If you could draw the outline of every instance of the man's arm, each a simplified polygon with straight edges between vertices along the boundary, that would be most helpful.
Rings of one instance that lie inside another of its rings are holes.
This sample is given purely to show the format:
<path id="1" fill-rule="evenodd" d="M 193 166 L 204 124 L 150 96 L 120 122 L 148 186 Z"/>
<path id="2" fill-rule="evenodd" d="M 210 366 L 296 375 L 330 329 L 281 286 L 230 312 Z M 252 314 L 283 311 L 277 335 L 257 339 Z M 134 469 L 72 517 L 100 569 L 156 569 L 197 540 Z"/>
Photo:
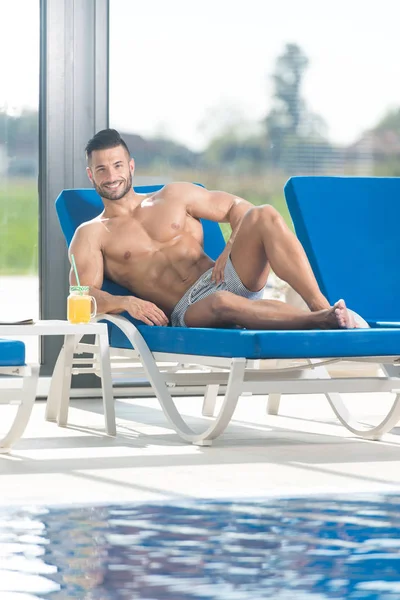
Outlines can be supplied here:
<path id="1" fill-rule="evenodd" d="M 187 213 L 196 218 L 203 218 L 220 223 L 225 221 L 231 225 L 232 232 L 223 252 L 217 259 L 212 272 L 212 280 L 218 283 L 224 280 L 224 272 L 226 263 L 230 254 L 231 249 L 244 215 L 254 206 L 250 203 L 242 198 L 223 191 L 211 191 L 191 183 L 173 183 L 165 186 L 164 197 L 179 198 L 185 202 Z"/>
<path id="2" fill-rule="evenodd" d="M 95 234 L 92 230 L 92 226 L 84 224 L 77 229 L 71 242 L 68 253 L 71 264 L 71 255 L 75 256 L 74 257 L 80 282 L 80 284 L 89 286 L 91 295 L 95 297 L 99 313 L 116 312 L 122 312 L 121 307 L 122 297 L 109 294 L 101 290 L 104 275 L 103 256 Z M 70 276 L 70 285 L 77 285 L 75 273 L 71 265 Z"/>
<path id="3" fill-rule="evenodd" d="M 153 303 L 131 296 L 122 296 L 110 294 L 101 290 L 104 276 L 104 267 L 103 256 L 96 231 L 94 225 L 84 224 L 77 229 L 71 242 L 69 250 L 69 259 L 74 254 L 80 284 L 89 286 L 90 293 L 96 300 L 98 313 L 107 313 L 116 314 L 126 311 L 133 317 L 140 320 L 149 325 L 166 325 L 168 320 L 165 314 Z M 75 274 L 71 266 L 70 275 L 70 285 L 77 285 Z"/>
<path id="4" fill-rule="evenodd" d="M 166 195 L 172 198 L 182 198 L 186 205 L 186 209 L 189 214 L 197 219 L 202 218 L 221 223 L 229 223 L 232 229 L 232 233 L 227 244 L 232 245 L 244 215 L 252 208 L 254 208 L 253 204 L 238 196 L 222 191 L 210 191 L 194 184 L 181 182 L 168 184 L 164 188 Z"/>

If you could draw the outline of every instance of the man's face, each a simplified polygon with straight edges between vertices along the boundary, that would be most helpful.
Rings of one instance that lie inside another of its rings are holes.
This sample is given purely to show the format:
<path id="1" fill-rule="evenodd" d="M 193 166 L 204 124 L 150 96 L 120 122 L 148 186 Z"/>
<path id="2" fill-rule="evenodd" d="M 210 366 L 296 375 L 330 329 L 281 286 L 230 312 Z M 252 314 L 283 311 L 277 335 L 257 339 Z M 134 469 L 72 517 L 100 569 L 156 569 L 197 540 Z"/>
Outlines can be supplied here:
<path id="1" fill-rule="evenodd" d="M 95 189 L 102 198 L 113 201 L 123 198 L 132 188 L 132 177 L 134 170 L 134 160 L 130 159 L 125 149 L 121 146 L 109 149 L 93 151 L 87 171 L 89 178 L 92 182 Z"/>

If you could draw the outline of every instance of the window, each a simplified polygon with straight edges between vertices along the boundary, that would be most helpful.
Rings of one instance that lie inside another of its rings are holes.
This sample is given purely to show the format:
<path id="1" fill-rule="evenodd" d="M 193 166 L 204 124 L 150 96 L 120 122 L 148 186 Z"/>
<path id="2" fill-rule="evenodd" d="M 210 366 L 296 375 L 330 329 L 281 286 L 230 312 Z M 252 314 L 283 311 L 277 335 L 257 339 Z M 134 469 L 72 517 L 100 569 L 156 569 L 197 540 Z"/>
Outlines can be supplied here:
<path id="1" fill-rule="evenodd" d="M 118 129 L 125 138 L 136 161 L 136 183 L 178 180 L 200 181 L 210 189 L 222 189 L 242 196 L 256 204 L 272 202 L 288 219 L 282 187 L 289 176 L 299 174 L 400 175 L 400 93 L 396 75 L 398 71 L 400 6 L 397 0 L 383 0 L 378 3 L 342 0 L 329 4 L 316 0 L 283 0 L 274 3 L 263 0 L 205 0 L 195 3 L 184 0 L 110 0 L 110 125 Z"/>
<path id="2" fill-rule="evenodd" d="M 0 320 L 13 320 L 29 318 L 37 319 L 39 315 L 38 250 L 38 127 L 40 10 L 39 1 L 25 0 L 15 0 L 0 5 L 0 54 L 1 58 L 0 75 L 0 273 Z M 28 337 L 26 341 L 28 360 L 38 360 L 38 344 L 36 338 Z"/>

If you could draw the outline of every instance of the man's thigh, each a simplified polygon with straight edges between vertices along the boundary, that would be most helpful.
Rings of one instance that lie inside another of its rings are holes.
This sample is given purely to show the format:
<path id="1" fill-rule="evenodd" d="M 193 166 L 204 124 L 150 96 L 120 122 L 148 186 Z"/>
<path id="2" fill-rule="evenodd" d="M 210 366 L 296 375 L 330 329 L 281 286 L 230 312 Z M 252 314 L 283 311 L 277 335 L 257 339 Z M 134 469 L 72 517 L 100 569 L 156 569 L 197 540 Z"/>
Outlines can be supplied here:
<path id="1" fill-rule="evenodd" d="M 270 270 L 270 266 L 266 255 L 263 241 L 259 231 L 258 209 L 256 208 L 249 211 L 243 219 L 238 232 L 234 241 L 230 255 L 234 267 L 243 284 L 251 291 L 259 291 L 265 286 Z"/>
<path id="2" fill-rule="evenodd" d="M 218 305 L 222 305 L 222 302 L 226 303 L 226 299 L 229 298 L 231 303 L 235 304 L 240 297 L 225 291 L 223 292 L 217 292 L 202 299 L 189 306 L 184 315 L 184 321 L 187 327 L 220 327 L 230 327 L 232 324 L 225 320 L 221 317 L 221 310 L 218 310 Z"/>

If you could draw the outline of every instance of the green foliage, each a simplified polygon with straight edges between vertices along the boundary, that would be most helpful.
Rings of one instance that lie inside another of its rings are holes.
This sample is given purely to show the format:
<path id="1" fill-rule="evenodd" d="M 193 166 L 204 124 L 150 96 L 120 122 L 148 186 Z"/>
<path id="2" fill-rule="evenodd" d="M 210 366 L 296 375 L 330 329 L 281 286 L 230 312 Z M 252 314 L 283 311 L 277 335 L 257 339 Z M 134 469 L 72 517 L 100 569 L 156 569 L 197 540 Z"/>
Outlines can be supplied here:
<path id="1" fill-rule="evenodd" d="M 271 131 L 274 126 L 285 135 L 298 135 L 301 122 L 303 118 L 304 107 L 304 103 L 301 97 L 301 86 L 304 73 L 309 63 L 308 59 L 299 46 L 295 44 L 287 44 L 283 54 L 277 58 L 276 63 L 275 70 L 272 76 L 275 89 L 274 95 L 275 105 L 267 119 L 267 125 Z"/>
<path id="2" fill-rule="evenodd" d="M 394 157 L 387 157 L 385 161 L 381 161 L 374 166 L 374 176 L 389 177 L 400 177 L 400 159 L 399 155 Z"/>
<path id="3" fill-rule="evenodd" d="M 307 167 L 307 162 L 302 159 L 299 163 L 300 153 L 292 151 L 300 146 L 311 146 L 323 140 L 326 129 L 325 123 L 321 117 L 310 112 L 301 94 L 301 89 L 305 71 L 309 64 L 309 60 L 297 44 L 287 44 L 283 53 L 277 58 L 272 78 L 274 86 L 274 91 L 272 107 L 265 119 L 267 137 L 270 144 L 269 162 L 276 168 L 284 168 L 288 170 L 302 170 Z M 318 145 L 316 154 L 318 158 Z"/>
<path id="4" fill-rule="evenodd" d="M 251 173 L 255 171 L 259 171 L 261 164 L 265 165 L 267 161 L 268 151 L 267 141 L 263 135 L 254 135 L 241 139 L 233 134 L 225 134 L 213 139 L 203 154 L 203 160 L 204 168 L 214 169 L 215 165 L 220 165 L 226 172 L 243 173 Z"/>
<path id="5" fill-rule="evenodd" d="M 4 111 L 0 111 L 0 144 L 6 145 L 10 156 L 24 152 L 31 152 L 37 154 L 39 132 L 38 134 L 38 112 L 34 110 L 24 110 L 18 115 L 9 115 Z"/>
<path id="6" fill-rule="evenodd" d="M 400 135 L 400 107 L 389 110 L 382 118 L 378 123 L 372 130 L 378 132 L 389 131 L 393 131 Z"/>
<path id="7" fill-rule="evenodd" d="M 0 275 L 10 274 L 14 275 L 27 274 L 36 274 L 38 270 L 38 196 L 35 182 L 31 180 L 18 181 L 10 180 L 7 185 L 1 184 L 0 190 Z"/>

